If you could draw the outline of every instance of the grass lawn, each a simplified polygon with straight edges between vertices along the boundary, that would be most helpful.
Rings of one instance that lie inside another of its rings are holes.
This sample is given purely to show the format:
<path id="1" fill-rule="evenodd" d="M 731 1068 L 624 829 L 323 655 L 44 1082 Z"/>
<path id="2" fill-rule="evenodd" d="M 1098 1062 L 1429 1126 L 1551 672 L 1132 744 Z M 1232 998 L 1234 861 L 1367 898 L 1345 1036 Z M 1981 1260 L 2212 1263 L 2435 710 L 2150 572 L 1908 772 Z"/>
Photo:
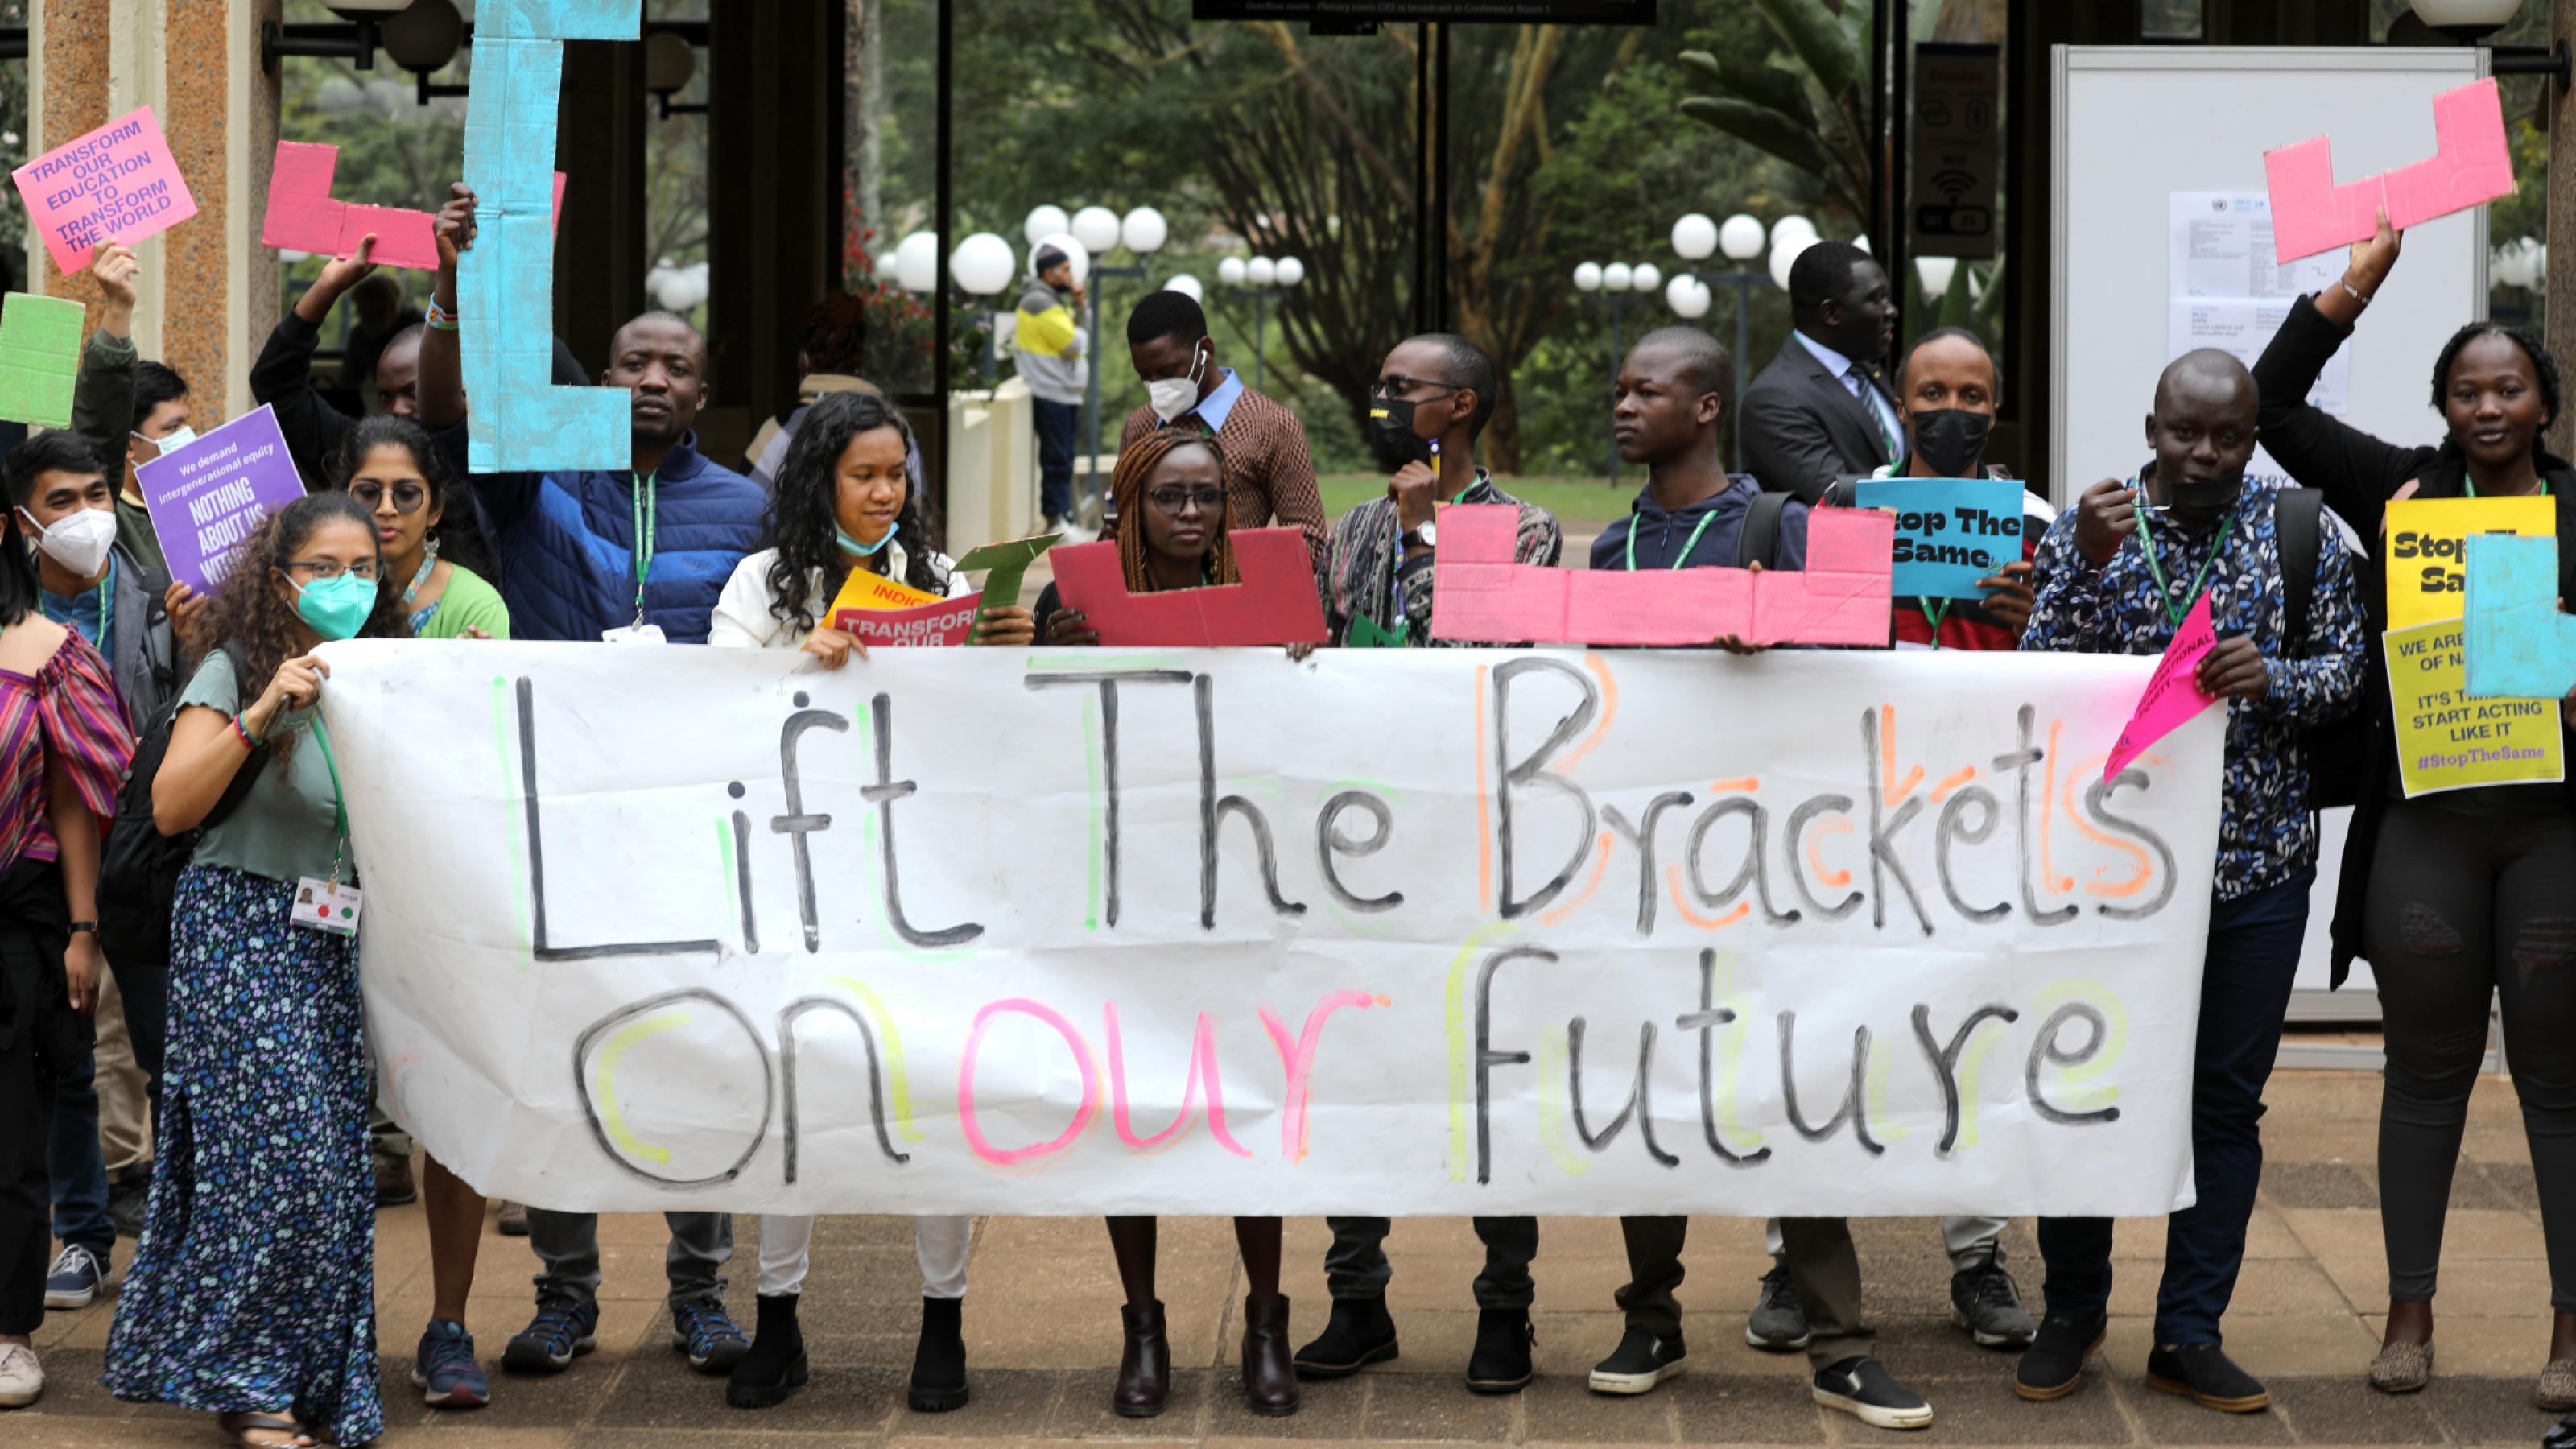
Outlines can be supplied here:
<path id="1" fill-rule="evenodd" d="M 1636 470 L 1625 475 L 1615 490 L 1601 477 L 1541 477 L 1497 478 L 1498 485 L 1515 497 L 1544 508 L 1570 528 L 1586 525 L 1577 531 L 1590 532 L 1628 513 L 1636 489 L 1643 486 L 1644 471 Z M 1336 519 L 1358 503 L 1384 494 L 1386 479 L 1374 474 L 1325 474 L 1318 477 L 1326 517 Z"/>

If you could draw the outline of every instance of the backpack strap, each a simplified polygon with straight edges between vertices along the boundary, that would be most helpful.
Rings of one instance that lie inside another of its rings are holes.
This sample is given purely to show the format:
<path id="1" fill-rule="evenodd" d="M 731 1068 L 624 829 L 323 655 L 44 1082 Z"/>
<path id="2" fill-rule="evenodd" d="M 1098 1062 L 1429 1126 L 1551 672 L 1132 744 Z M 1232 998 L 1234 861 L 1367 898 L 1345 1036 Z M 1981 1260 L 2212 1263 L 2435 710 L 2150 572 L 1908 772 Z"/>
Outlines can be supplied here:
<path id="1" fill-rule="evenodd" d="M 2283 489 L 2276 498 L 2276 529 L 2282 564 L 2286 635 L 2298 658 L 2307 658 L 2309 615 L 2320 556 L 2323 494 L 2305 487 Z"/>
<path id="2" fill-rule="evenodd" d="M 1757 560 L 1766 568 L 1776 567 L 1781 518 L 1791 495 L 1784 493 L 1765 491 L 1756 495 L 1749 505 L 1738 536 L 1736 555 L 1738 567 Z"/>

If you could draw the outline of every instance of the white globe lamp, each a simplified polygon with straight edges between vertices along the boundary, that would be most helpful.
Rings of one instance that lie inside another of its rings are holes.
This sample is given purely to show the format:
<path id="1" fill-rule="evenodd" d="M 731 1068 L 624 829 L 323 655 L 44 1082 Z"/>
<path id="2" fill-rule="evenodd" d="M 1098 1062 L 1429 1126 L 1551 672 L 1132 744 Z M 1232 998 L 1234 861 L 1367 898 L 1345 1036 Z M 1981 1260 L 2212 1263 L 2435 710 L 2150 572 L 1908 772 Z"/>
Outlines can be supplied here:
<path id="1" fill-rule="evenodd" d="M 1659 268 L 1651 263 L 1642 263 L 1634 266 L 1631 276 L 1632 288 L 1639 293 L 1652 293 L 1662 286 L 1663 279 Z"/>
<path id="2" fill-rule="evenodd" d="M 1665 288 L 1665 297 L 1668 304 L 1676 314 L 1687 320 L 1695 320 L 1706 315 L 1710 308 L 1712 295 L 1708 287 L 1690 275 L 1680 275 L 1671 279 Z"/>
<path id="3" fill-rule="evenodd" d="M 1245 284 L 1248 270 L 1245 260 L 1239 257 L 1226 257 L 1221 260 L 1218 267 L 1218 273 L 1221 284 L 1228 286 L 1240 286 Z"/>
<path id="4" fill-rule="evenodd" d="M 1189 297 L 1194 301 L 1204 301 L 1202 284 L 1195 276 L 1188 274 L 1175 274 L 1164 283 L 1163 290 L 1180 293 Z"/>
<path id="5" fill-rule="evenodd" d="M 1578 265 L 1573 274 L 1573 281 L 1578 290 L 1587 293 L 1597 292 L 1604 284 L 1604 269 L 1597 263 L 1587 261 Z"/>
<path id="6" fill-rule="evenodd" d="M 1163 214 L 1151 207 L 1139 207 L 1130 211 L 1120 224 L 1120 237 L 1127 249 L 1140 257 L 1154 254 L 1164 246 L 1168 238 L 1168 226 Z"/>
<path id="7" fill-rule="evenodd" d="M 1107 253 L 1118 245 L 1121 229 L 1120 218 L 1106 207 L 1088 206 L 1076 212 L 1070 220 L 1070 231 L 1084 248 L 1095 255 Z"/>
<path id="8" fill-rule="evenodd" d="M 1687 261 L 1697 262 L 1708 258 L 1718 247 L 1720 240 L 1719 226 L 1703 213 L 1689 213 L 1677 220 L 1672 227 L 1671 240 L 1674 251 Z"/>
<path id="9" fill-rule="evenodd" d="M 895 272 L 898 285 L 908 292 L 923 293 L 931 291 L 936 283 L 939 239 L 935 233 L 915 232 L 906 236 L 898 243 L 895 253 Z"/>
<path id="10" fill-rule="evenodd" d="M 1794 237 L 1803 237 L 1808 240 L 1818 239 L 1819 234 L 1812 221 L 1801 215 L 1792 214 L 1781 218 L 1771 225 L 1768 235 L 1770 245 L 1776 251 L 1788 240 Z"/>
<path id="11" fill-rule="evenodd" d="M 1294 288 L 1301 284 L 1305 274 L 1305 267 L 1301 259 L 1291 256 L 1278 259 L 1274 269 L 1276 284 L 1282 288 Z"/>
<path id="12" fill-rule="evenodd" d="M 1030 255 L 1051 247 L 1066 254 L 1073 281 L 1078 285 L 1086 284 L 1092 262 L 1092 255 L 1070 231 L 1059 231 L 1040 236 L 1032 245 Z"/>
<path id="13" fill-rule="evenodd" d="M 990 232 L 980 232 L 965 238 L 950 256 L 950 272 L 959 287 L 971 295 L 990 296 L 1000 292 L 1010 284 L 1015 265 L 1013 250 L 1003 238 Z"/>
<path id="14" fill-rule="evenodd" d="M 1751 215 L 1739 213 L 1728 218 L 1719 229 L 1719 247 L 1730 260 L 1741 263 L 1761 255 L 1767 240 L 1767 235 L 1761 223 Z"/>
<path id="15" fill-rule="evenodd" d="M 1275 284 L 1277 271 L 1275 260 L 1265 256 L 1255 256 L 1246 263 L 1246 278 L 1249 284 L 1256 288 L 1266 288 Z"/>
<path id="16" fill-rule="evenodd" d="M 1050 234 L 1067 232 L 1070 225 L 1068 216 L 1062 208 L 1051 204 L 1042 204 L 1028 213 L 1023 226 L 1023 240 L 1033 247 Z"/>
<path id="17" fill-rule="evenodd" d="M 1817 244 L 1819 239 L 1813 236 L 1801 237 L 1793 235 L 1786 243 L 1775 245 L 1770 253 L 1769 270 L 1775 284 L 1785 291 L 1789 288 L 1790 271 L 1796 259 L 1807 247 Z"/>
<path id="18" fill-rule="evenodd" d="M 1613 262 L 1602 269 L 1602 284 L 1605 289 L 1613 293 L 1629 291 L 1633 284 L 1633 270 L 1627 263 Z"/>

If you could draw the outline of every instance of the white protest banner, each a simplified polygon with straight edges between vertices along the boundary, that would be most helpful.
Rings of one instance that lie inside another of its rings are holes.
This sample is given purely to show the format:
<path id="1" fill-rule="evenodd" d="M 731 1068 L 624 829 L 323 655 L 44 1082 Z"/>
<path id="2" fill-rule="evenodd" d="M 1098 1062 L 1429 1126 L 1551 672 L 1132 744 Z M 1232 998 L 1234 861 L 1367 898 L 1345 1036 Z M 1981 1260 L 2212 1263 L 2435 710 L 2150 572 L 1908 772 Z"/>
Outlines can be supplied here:
<path id="1" fill-rule="evenodd" d="M 2190 1201 L 2190 1063 L 2220 796 L 2222 713 L 2189 721 L 2111 782 L 2102 767 L 2154 660 L 1862 652 L 1326 651 L 1299 665 L 1279 651 L 887 650 L 832 674 L 795 653 L 362 640 L 328 646 L 327 713 L 368 903 L 361 948 L 371 1036 L 395 1114 L 447 1165 L 485 1192 L 567 1209 L 717 1208 L 811 1212 L 2158 1214 Z"/>

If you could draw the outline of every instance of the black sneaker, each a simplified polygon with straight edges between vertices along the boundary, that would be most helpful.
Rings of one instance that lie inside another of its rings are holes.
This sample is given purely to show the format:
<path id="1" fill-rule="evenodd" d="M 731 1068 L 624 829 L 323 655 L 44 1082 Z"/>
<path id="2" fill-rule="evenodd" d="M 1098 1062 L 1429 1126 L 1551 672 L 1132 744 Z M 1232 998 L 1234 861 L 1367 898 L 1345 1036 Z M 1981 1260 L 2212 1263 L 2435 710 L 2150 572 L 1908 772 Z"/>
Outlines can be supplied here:
<path id="1" fill-rule="evenodd" d="M 1805 1348 L 1812 1337 L 1787 1267 L 1778 1264 L 1762 1277 L 1758 1299 L 1747 1319 L 1746 1340 L 1751 1347 L 1772 1352 L 1790 1352 Z"/>
<path id="2" fill-rule="evenodd" d="M 1319 1336 L 1295 1352 L 1294 1367 L 1300 1378 L 1328 1379 L 1348 1376 L 1371 1364 L 1393 1360 L 1400 1356 L 1396 1329 L 1382 1298 L 1352 1299 L 1334 1299 L 1327 1324 Z"/>
<path id="3" fill-rule="evenodd" d="M 2035 1338 L 2035 1324 L 2020 1299 L 2016 1285 L 2004 1267 L 2002 1250 L 1998 1247 L 1982 1261 L 1954 1273 L 1950 1289 L 1952 1321 L 1982 1347 L 2019 1349 L 2029 1346 Z"/>
<path id="4" fill-rule="evenodd" d="M 1525 1309 L 1481 1309 L 1477 1335 L 1467 1370 L 1467 1385 L 1472 1393 L 1491 1395 L 1517 1393 L 1527 1386 L 1534 1374 L 1532 1355 L 1535 1333 Z"/>
<path id="5" fill-rule="evenodd" d="M 2079 1388 L 2085 1359 L 2102 1347 L 2108 1318 L 2098 1314 L 2084 1319 L 2050 1316 L 2040 1325 L 2030 1347 L 2021 1354 L 2017 1364 L 2014 1386 L 2017 1396 L 2027 1401 L 2042 1402 L 2062 1398 Z"/>
<path id="6" fill-rule="evenodd" d="M 751 1348 L 750 1341 L 730 1317 L 722 1302 L 710 1294 L 672 1305 L 672 1347 L 686 1355 L 693 1369 L 705 1374 L 726 1374 L 742 1361 Z"/>
<path id="7" fill-rule="evenodd" d="M 2158 1345 L 2149 1355 L 2146 1382 L 2150 1388 L 2188 1398 L 2204 1407 L 2228 1413 L 2255 1413 L 2269 1408 L 2269 1394 L 2261 1382 L 2234 1364 L 2216 1344 Z"/>
<path id="8" fill-rule="evenodd" d="M 1929 1427 L 1935 1418 L 1930 1405 L 1898 1384 L 1880 1362 L 1873 1357 L 1849 1358 L 1818 1372 L 1813 1380 L 1812 1397 L 1818 1405 L 1849 1413 L 1872 1427 L 1893 1430 L 1914 1430 Z"/>
<path id="9" fill-rule="evenodd" d="M 1634 1395 L 1647 1393 L 1666 1380 L 1680 1375 L 1686 1368 L 1686 1350 L 1681 1336 L 1661 1337 L 1645 1329 L 1629 1327 L 1614 1353 L 1593 1368 L 1588 1379 L 1591 1391 L 1608 1394 Z"/>
<path id="10" fill-rule="evenodd" d="M 503 1355 L 503 1367 L 520 1372 L 553 1373 L 567 1367 L 575 1356 L 596 1349 L 597 1303 L 562 1295 L 551 1295 L 539 1298 L 536 1315 L 529 1327 L 508 1341 Z"/>

